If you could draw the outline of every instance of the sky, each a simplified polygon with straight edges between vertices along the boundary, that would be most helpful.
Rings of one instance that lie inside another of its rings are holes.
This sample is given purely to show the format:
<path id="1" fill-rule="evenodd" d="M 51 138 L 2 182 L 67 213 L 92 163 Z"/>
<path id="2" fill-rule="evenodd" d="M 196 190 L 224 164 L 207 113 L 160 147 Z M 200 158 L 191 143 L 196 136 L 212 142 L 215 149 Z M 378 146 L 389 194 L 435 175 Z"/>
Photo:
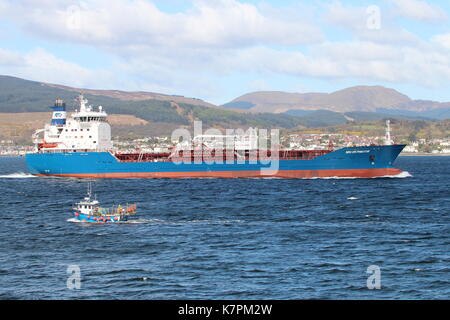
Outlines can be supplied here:
<path id="1" fill-rule="evenodd" d="M 113 89 L 131 91 L 146 91 L 195 97 L 217 104 L 223 104 L 245 93 L 263 90 L 295 92 L 331 92 L 357 85 L 379 85 L 395 89 L 415 99 L 450 101 L 450 0 L 389 0 L 371 1 L 333 0 L 329 1 L 259 0 L 99 0 L 95 1 L 49 0 L 0 0 L 0 74 L 33 80 L 91 89 Z"/>

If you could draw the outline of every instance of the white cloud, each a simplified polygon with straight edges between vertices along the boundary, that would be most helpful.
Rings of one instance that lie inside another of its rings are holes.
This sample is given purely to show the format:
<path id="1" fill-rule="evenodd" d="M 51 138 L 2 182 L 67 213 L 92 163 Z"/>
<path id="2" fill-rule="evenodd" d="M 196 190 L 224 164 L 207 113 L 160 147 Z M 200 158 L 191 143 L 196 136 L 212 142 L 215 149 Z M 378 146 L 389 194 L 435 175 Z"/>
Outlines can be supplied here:
<path id="1" fill-rule="evenodd" d="M 53 55 L 42 48 L 39 48 L 24 54 L 7 50 L 0 49 L 0 74 L 7 74 L 33 80 L 82 87 L 95 87 L 102 82 L 106 84 L 110 83 L 111 73 L 103 70 L 90 70 L 74 63 L 68 62 Z"/>
<path id="2" fill-rule="evenodd" d="M 303 53 L 283 50 L 277 50 L 261 47 L 242 50 L 227 58 L 223 63 L 239 71 L 277 73 L 328 79 L 353 79 L 398 82 L 418 83 L 428 86 L 438 86 L 444 81 L 450 81 L 450 56 L 434 51 L 429 48 L 398 47 L 391 45 L 383 45 L 367 42 L 334 43 L 330 42 L 312 48 L 310 56 Z"/>
<path id="3" fill-rule="evenodd" d="M 431 41 L 444 48 L 449 49 L 450 49 L 450 33 L 446 34 L 444 34 L 436 35 L 431 38 Z"/>
<path id="4" fill-rule="evenodd" d="M 115 63 L 114 68 L 116 73 L 121 76 L 125 75 L 127 80 L 121 83 L 120 89 L 128 88 L 130 90 L 138 90 L 163 93 L 168 94 L 179 94 L 189 96 L 194 96 L 208 98 L 218 94 L 218 88 L 211 79 L 211 74 L 206 74 L 200 70 L 196 70 L 195 75 L 185 69 L 180 67 L 181 61 L 178 66 L 172 59 L 160 59 L 161 53 L 155 53 L 155 55 L 138 56 L 125 60 L 123 59 Z"/>
<path id="5" fill-rule="evenodd" d="M 357 7 L 345 6 L 339 1 L 334 1 L 324 5 L 325 15 L 325 21 L 331 24 L 347 28 L 353 30 L 359 30 L 367 27 L 367 15 L 365 7 Z"/>
<path id="6" fill-rule="evenodd" d="M 380 30 L 370 30 L 367 26 L 367 7 L 347 7 L 338 1 L 323 5 L 315 5 L 317 15 L 314 24 L 310 14 L 289 7 L 276 9 L 266 4 L 255 5 L 234 0 L 194 0 L 193 8 L 177 13 L 165 13 L 149 1 L 137 0 L 100 0 L 93 2 L 80 2 L 77 7 L 71 6 L 72 1 L 11 1 L 1 6 L 11 20 L 28 32 L 50 41 L 59 41 L 92 46 L 106 53 L 113 62 L 107 69 L 93 70 L 64 60 L 42 49 L 22 54 L 0 49 L 0 72 L 37 80 L 83 87 L 152 91 L 193 96 L 214 100 L 228 88 L 220 88 L 220 78 L 248 72 L 256 76 L 246 79 L 249 86 L 256 89 L 270 89 L 262 79 L 275 75 L 338 80 L 342 79 L 419 84 L 426 86 L 434 86 L 450 81 L 450 57 L 445 48 L 450 48 L 450 35 L 437 35 L 430 40 L 422 39 L 397 25 L 396 16 L 382 10 L 382 22 Z M 435 21 L 442 18 L 442 11 L 421 1 L 392 0 L 402 15 L 425 21 Z M 337 40 L 325 40 L 319 27 L 325 21 L 334 27 L 339 26 L 350 32 L 344 38 L 338 35 Z M 421 16 L 416 10 L 422 7 Z"/>
<path id="7" fill-rule="evenodd" d="M 23 23 L 27 30 L 41 36 L 92 44 L 98 46 L 134 46 L 138 45 L 176 47 L 222 47 L 251 46 L 256 44 L 277 45 L 296 45 L 315 42 L 323 39 L 319 29 L 299 14 L 294 15 L 288 19 L 277 16 L 275 10 L 265 5 L 263 10 L 254 5 L 231 0 L 219 0 L 215 1 L 195 0 L 193 9 L 182 13 L 169 14 L 159 10 L 152 2 L 141 0 L 99 0 L 94 2 L 80 3 L 77 7 L 66 2 L 58 3 L 47 2 L 38 6 L 22 2 L 10 2 L 10 14 Z"/>
<path id="8" fill-rule="evenodd" d="M 368 28 L 368 22 L 371 18 L 372 12 L 368 11 L 368 7 L 361 7 L 345 6 L 339 1 L 334 1 L 324 6 L 325 15 L 324 18 L 327 23 L 336 26 L 350 30 L 352 33 L 353 37 L 360 41 L 369 41 L 384 44 L 391 44 L 402 45 L 406 44 L 413 45 L 421 42 L 420 38 L 407 30 L 396 25 L 395 17 L 387 11 L 379 7 L 380 11 L 380 28 Z"/>
<path id="9" fill-rule="evenodd" d="M 199 72 L 194 77 L 190 74 L 179 70 L 175 73 L 168 63 L 158 63 L 157 59 L 142 60 L 141 58 L 134 58 L 130 60 L 115 60 L 109 69 L 89 69 L 72 62 L 67 61 L 56 56 L 41 48 L 36 49 L 25 53 L 21 53 L 0 48 L 0 74 L 14 76 L 30 80 L 64 85 L 81 88 L 100 89 L 117 89 L 135 91 L 146 91 L 170 94 L 183 94 L 187 96 L 193 96 L 212 97 L 218 94 L 218 89 L 209 78 Z"/>
<path id="10" fill-rule="evenodd" d="M 0 66 L 17 66 L 23 64 L 24 62 L 20 54 L 13 52 L 0 48 Z"/>
<path id="11" fill-rule="evenodd" d="M 432 5 L 425 1 L 415 0 L 390 0 L 395 5 L 397 9 L 397 13 L 402 16 L 408 18 L 428 22 L 441 22 L 447 19 L 446 13 L 440 8 L 436 6 Z"/>

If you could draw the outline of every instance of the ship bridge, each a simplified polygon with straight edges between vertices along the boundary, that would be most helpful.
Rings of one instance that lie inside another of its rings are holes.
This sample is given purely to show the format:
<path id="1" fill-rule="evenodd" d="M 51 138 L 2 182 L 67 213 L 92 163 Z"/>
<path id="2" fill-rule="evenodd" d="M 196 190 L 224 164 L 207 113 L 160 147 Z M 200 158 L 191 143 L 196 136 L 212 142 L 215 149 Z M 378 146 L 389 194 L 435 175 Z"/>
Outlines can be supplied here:
<path id="1" fill-rule="evenodd" d="M 75 100 L 79 102 L 79 110 L 75 110 L 71 117 L 66 120 L 65 104 L 62 100 L 57 99 L 53 108 L 53 115 L 51 123 L 43 129 L 37 130 L 33 136 L 34 143 L 36 144 L 36 151 L 41 152 L 52 152 L 103 151 L 112 149 L 111 134 L 111 129 L 107 119 L 107 114 L 100 105 L 96 111 L 92 106 L 87 104 L 88 100 L 81 95 Z M 38 136 L 43 132 L 43 139 Z"/>

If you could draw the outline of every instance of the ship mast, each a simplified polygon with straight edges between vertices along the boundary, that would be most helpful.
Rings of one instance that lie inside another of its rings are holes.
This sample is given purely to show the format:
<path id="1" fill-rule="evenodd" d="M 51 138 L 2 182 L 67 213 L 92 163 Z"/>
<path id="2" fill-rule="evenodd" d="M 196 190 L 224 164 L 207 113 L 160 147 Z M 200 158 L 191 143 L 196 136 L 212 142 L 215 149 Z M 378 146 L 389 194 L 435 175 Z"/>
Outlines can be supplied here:
<path id="1" fill-rule="evenodd" d="M 386 120 L 386 126 L 385 141 L 385 145 L 392 145 L 393 143 L 392 138 L 391 140 L 391 135 L 390 120 Z"/>
<path id="2" fill-rule="evenodd" d="M 84 199 L 90 201 L 92 196 L 92 187 L 91 182 L 89 182 L 87 188 L 87 197 Z"/>

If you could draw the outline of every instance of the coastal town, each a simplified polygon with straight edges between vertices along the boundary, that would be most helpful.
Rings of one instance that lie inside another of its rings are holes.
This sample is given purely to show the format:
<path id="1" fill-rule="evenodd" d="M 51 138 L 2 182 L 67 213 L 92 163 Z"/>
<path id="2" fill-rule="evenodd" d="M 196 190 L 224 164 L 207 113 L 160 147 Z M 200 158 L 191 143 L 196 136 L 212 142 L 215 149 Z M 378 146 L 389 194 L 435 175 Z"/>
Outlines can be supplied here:
<path id="1" fill-rule="evenodd" d="M 351 146 L 359 146 L 379 144 L 383 144 L 385 136 L 363 136 L 342 133 L 336 134 L 328 134 L 309 131 L 300 133 L 281 135 L 280 142 L 282 148 L 290 150 L 336 149 Z M 117 137 L 113 140 L 113 144 L 116 150 L 121 153 L 134 152 L 154 153 L 169 152 L 177 142 L 172 140 L 167 136 L 154 136 L 150 137 L 131 139 L 125 139 Z M 393 137 L 394 143 L 403 143 L 407 144 L 401 155 L 450 155 L 450 138 L 446 139 L 419 139 L 416 141 L 398 141 Z M 33 144 L 18 144 L 11 140 L 0 140 L 0 156 L 22 156 L 29 152 L 33 152 L 34 148 Z M 242 140 L 245 140 L 245 136 L 242 136 Z"/>

